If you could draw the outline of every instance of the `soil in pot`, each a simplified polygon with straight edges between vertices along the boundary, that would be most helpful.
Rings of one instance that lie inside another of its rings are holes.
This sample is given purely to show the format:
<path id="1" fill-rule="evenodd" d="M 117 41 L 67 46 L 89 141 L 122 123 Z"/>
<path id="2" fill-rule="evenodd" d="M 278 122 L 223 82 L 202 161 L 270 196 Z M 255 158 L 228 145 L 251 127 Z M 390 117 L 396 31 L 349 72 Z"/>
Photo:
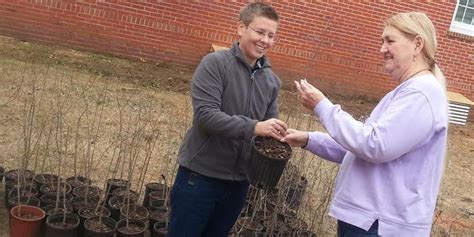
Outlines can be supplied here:
<path id="1" fill-rule="evenodd" d="M 73 197 L 72 194 L 68 193 L 60 193 L 59 196 L 59 200 L 56 192 L 49 192 L 51 193 L 46 193 L 40 196 L 41 203 L 41 207 L 48 206 L 46 205 L 54 204 L 57 202 L 62 203 L 60 204 L 64 203 L 64 198 L 66 202 L 66 203 Z"/>
<path id="2" fill-rule="evenodd" d="M 110 212 L 107 208 L 100 206 L 97 208 L 98 207 L 91 208 L 93 207 L 88 207 L 82 208 L 78 211 L 78 215 L 85 220 L 86 219 L 97 216 L 109 217 L 110 216 Z"/>
<path id="3" fill-rule="evenodd" d="M 163 184 L 154 182 L 150 182 L 145 185 L 145 192 L 143 202 L 143 206 L 148 207 L 149 201 L 149 193 L 156 191 L 162 194 L 160 195 L 163 197 L 164 197 L 170 192 L 170 188 Z"/>
<path id="4" fill-rule="evenodd" d="M 108 200 L 112 195 L 111 195 L 115 189 L 122 187 L 130 187 L 131 183 L 129 181 L 121 179 L 109 179 L 107 180 L 106 193 L 106 198 L 107 202 Z"/>
<path id="5" fill-rule="evenodd" d="M 86 195 L 89 197 L 99 199 L 101 198 L 103 194 L 103 190 L 100 188 L 96 186 L 90 186 L 82 185 L 84 186 L 75 187 L 72 192 L 74 196 L 79 197 L 85 197 Z"/>
<path id="6" fill-rule="evenodd" d="M 138 196 L 139 196 L 137 192 L 130 189 L 126 187 L 118 187 L 120 188 L 116 188 L 112 193 L 112 196 L 123 196 L 127 198 L 130 198 L 134 200 L 138 200 Z"/>
<path id="7" fill-rule="evenodd" d="M 22 182 L 20 182 L 20 185 L 18 185 L 18 181 L 16 180 L 5 181 L 5 189 L 4 200 L 5 208 L 8 204 L 8 196 L 11 190 L 17 190 L 19 186 L 20 187 L 22 189 L 29 190 L 33 188 L 33 185 L 31 181 L 26 181 L 26 183 Z"/>
<path id="8" fill-rule="evenodd" d="M 291 156 L 292 150 L 290 149 L 288 144 L 279 141 L 269 137 L 256 137 L 255 136 L 254 141 L 255 148 L 257 152 L 266 156 L 270 158 L 281 160 L 287 160 Z"/>
<path id="9" fill-rule="evenodd" d="M 119 220 L 120 216 L 120 210 L 123 205 L 132 204 L 136 204 L 136 201 L 132 199 L 127 199 L 121 196 L 112 196 L 108 201 L 108 207 L 111 213 L 111 217 L 117 221 Z"/>
<path id="10" fill-rule="evenodd" d="M 163 199 L 159 199 L 161 200 L 151 200 L 149 203 L 148 209 L 150 210 L 165 209 L 166 211 L 165 200 Z"/>
<path id="11" fill-rule="evenodd" d="M 45 232 L 45 236 L 50 237 L 78 237 L 78 228 L 80 220 L 77 214 L 71 213 L 66 214 L 62 213 L 60 214 L 56 214 L 48 216 L 46 222 Z"/>
<path id="12" fill-rule="evenodd" d="M 40 193 L 43 194 L 53 192 L 58 192 L 58 183 L 56 182 L 50 182 L 43 184 L 40 188 Z M 65 182 L 60 182 L 59 185 L 59 192 L 62 193 L 70 193 L 72 189 L 70 185 L 71 184 L 69 184 Z"/>
<path id="13" fill-rule="evenodd" d="M 84 232 L 84 226 L 85 220 L 89 219 L 89 218 L 98 216 L 103 217 L 110 217 L 110 212 L 108 209 L 101 206 L 97 207 L 93 207 L 95 208 L 90 207 L 86 207 L 78 210 L 78 214 L 80 218 L 79 231 L 79 235 L 82 236 Z"/>
<path id="14" fill-rule="evenodd" d="M 290 158 L 292 153 L 291 147 L 286 143 L 281 142 L 270 137 L 263 137 L 257 136 L 252 139 L 252 150 L 248 168 L 248 179 L 252 185 L 258 188 L 269 190 L 273 189 L 277 185 L 285 167 L 287 162 Z"/>
<path id="15" fill-rule="evenodd" d="M 146 229 L 146 225 L 143 221 L 134 219 L 123 219 L 117 222 L 117 237 L 143 237 Z"/>
<path id="16" fill-rule="evenodd" d="M 18 194 L 20 194 L 20 196 L 29 197 L 37 197 L 38 195 L 38 191 L 30 185 L 31 186 L 25 186 L 20 188 L 10 189 L 8 195 L 8 199 L 16 197 L 18 197 Z"/>
<path id="17" fill-rule="evenodd" d="M 40 232 L 42 221 L 45 216 L 45 212 L 39 208 L 34 206 L 23 205 L 19 205 L 11 209 L 10 214 L 10 237 L 34 237 Z"/>
<path id="18" fill-rule="evenodd" d="M 73 189 L 76 187 L 87 185 L 89 185 L 91 184 L 91 180 L 85 177 L 81 176 L 73 176 L 66 179 L 66 182 L 70 184 Z"/>
<path id="19" fill-rule="evenodd" d="M 21 198 L 20 196 L 20 200 L 16 197 L 8 199 L 7 209 L 9 210 L 18 205 L 19 204 L 24 205 L 28 205 L 33 206 L 40 207 L 40 200 L 36 197 L 26 197 L 22 196 Z"/>
<path id="20" fill-rule="evenodd" d="M 46 212 L 46 216 L 48 216 L 56 214 L 60 214 L 65 212 L 68 213 L 72 213 L 72 208 L 68 206 L 66 206 L 66 210 L 64 210 L 64 208 L 63 203 L 58 203 L 58 207 L 56 207 L 56 204 L 50 204 L 41 208 Z"/>
<path id="21" fill-rule="evenodd" d="M 123 205 L 120 209 L 120 218 L 123 219 L 125 218 L 130 219 L 135 219 L 140 220 L 146 223 L 148 223 L 149 216 L 149 212 L 148 211 L 145 207 L 133 204 L 128 204 L 130 205 Z"/>
<path id="22" fill-rule="evenodd" d="M 5 181 L 10 181 L 17 180 L 19 176 L 23 178 L 19 180 L 32 180 L 33 176 L 34 176 L 34 172 L 30 170 L 23 170 L 13 169 L 15 170 L 10 170 L 5 173 L 4 175 Z"/>
<path id="23" fill-rule="evenodd" d="M 97 217 L 92 217 L 84 221 L 84 236 L 91 237 L 113 237 L 115 233 L 116 229 L 116 221 L 113 219 L 109 217 L 101 217 L 95 216 Z"/>
<path id="24" fill-rule="evenodd" d="M 150 230 L 152 234 L 153 233 L 155 232 L 155 229 L 165 228 L 167 226 L 166 224 L 168 220 L 168 214 L 167 210 L 163 209 L 159 209 L 155 210 L 150 210 L 149 213 Z"/>
<path id="25" fill-rule="evenodd" d="M 71 207 L 73 210 L 73 212 L 77 214 L 78 210 L 82 208 L 90 207 L 92 208 L 96 207 L 99 202 L 99 200 L 95 198 L 77 197 L 72 197 L 67 203 L 67 205 Z"/>
<path id="26" fill-rule="evenodd" d="M 49 174 L 36 174 L 35 176 L 34 174 L 33 181 L 34 183 L 36 188 L 39 190 L 41 186 L 47 183 L 51 183 L 56 182 L 60 179 L 57 175 Z"/>

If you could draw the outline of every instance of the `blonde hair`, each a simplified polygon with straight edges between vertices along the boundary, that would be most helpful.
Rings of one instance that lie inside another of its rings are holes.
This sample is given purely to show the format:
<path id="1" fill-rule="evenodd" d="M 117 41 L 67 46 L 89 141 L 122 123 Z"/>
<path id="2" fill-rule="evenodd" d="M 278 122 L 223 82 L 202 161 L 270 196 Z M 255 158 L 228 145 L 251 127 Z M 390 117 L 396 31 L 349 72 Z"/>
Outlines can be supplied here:
<path id="1" fill-rule="evenodd" d="M 410 12 L 406 13 L 399 13 L 389 18 L 385 23 L 385 27 L 393 27 L 404 33 L 407 38 L 413 39 L 419 35 L 424 41 L 424 45 L 422 51 L 423 57 L 429 66 L 431 71 L 441 85 L 446 89 L 446 80 L 441 70 L 437 64 L 435 60 L 435 55 L 437 47 L 436 31 L 431 21 L 425 13 L 417 12 Z"/>

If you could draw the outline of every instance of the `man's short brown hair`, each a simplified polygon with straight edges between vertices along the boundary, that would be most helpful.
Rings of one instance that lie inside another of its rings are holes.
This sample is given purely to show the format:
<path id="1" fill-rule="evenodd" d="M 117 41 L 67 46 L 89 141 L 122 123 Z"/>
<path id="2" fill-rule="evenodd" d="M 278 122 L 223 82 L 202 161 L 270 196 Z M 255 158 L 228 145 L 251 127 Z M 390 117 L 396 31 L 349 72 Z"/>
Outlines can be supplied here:
<path id="1" fill-rule="evenodd" d="M 277 13 L 271 6 L 264 3 L 259 2 L 255 2 L 255 3 L 248 4 L 248 5 L 241 9 L 239 16 L 239 21 L 243 22 L 247 27 L 251 22 L 252 22 L 255 17 L 262 16 L 275 21 L 279 23 L 279 17 Z"/>

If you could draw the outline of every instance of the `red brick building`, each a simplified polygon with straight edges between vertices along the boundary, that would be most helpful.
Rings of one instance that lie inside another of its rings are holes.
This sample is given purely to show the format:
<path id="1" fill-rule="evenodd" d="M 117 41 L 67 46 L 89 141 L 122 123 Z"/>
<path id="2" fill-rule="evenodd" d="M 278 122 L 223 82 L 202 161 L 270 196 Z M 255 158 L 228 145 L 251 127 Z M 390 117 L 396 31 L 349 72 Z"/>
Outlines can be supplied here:
<path id="1" fill-rule="evenodd" d="M 438 33 L 439 48 L 436 59 L 446 76 L 449 90 L 459 92 L 474 101 L 474 34 L 473 25 L 474 5 L 466 0 L 458 1 L 362 1 L 358 0 L 342 2 L 334 1 L 287 1 L 271 1 L 282 18 L 278 33 L 279 40 L 270 55 L 274 70 L 285 78 L 296 79 L 303 77 L 311 58 L 315 58 L 308 79 L 323 89 L 339 93 L 379 97 L 395 86 L 382 71 L 382 59 L 379 51 L 383 20 L 397 12 L 420 11 L 427 13 L 433 21 Z M 230 46 L 237 38 L 236 30 L 238 10 L 247 3 L 239 1 L 213 2 L 205 1 L 107 0 L 0 0 L 0 34 L 28 40 L 94 51 L 110 53 L 115 55 L 196 66 L 202 57 L 209 52 L 211 44 Z"/>

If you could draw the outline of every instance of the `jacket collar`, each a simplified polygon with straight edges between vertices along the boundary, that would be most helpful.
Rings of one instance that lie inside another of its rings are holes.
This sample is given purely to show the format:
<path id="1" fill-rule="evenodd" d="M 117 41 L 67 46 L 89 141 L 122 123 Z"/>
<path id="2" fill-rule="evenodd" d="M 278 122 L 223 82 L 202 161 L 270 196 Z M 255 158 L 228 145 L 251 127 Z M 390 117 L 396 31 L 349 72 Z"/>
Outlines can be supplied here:
<path id="1" fill-rule="evenodd" d="M 234 42 L 231 49 L 232 54 L 239 59 L 239 60 L 250 68 L 250 65 L 247 64 L 245 60 L 245 57 L 239 47 L 239 42 Z M 264 54 L 264 56 L 258 59 L 256 64 L 254 68 L 260 68 L 271 67 L 271 65 L 269 60 Z"/>

